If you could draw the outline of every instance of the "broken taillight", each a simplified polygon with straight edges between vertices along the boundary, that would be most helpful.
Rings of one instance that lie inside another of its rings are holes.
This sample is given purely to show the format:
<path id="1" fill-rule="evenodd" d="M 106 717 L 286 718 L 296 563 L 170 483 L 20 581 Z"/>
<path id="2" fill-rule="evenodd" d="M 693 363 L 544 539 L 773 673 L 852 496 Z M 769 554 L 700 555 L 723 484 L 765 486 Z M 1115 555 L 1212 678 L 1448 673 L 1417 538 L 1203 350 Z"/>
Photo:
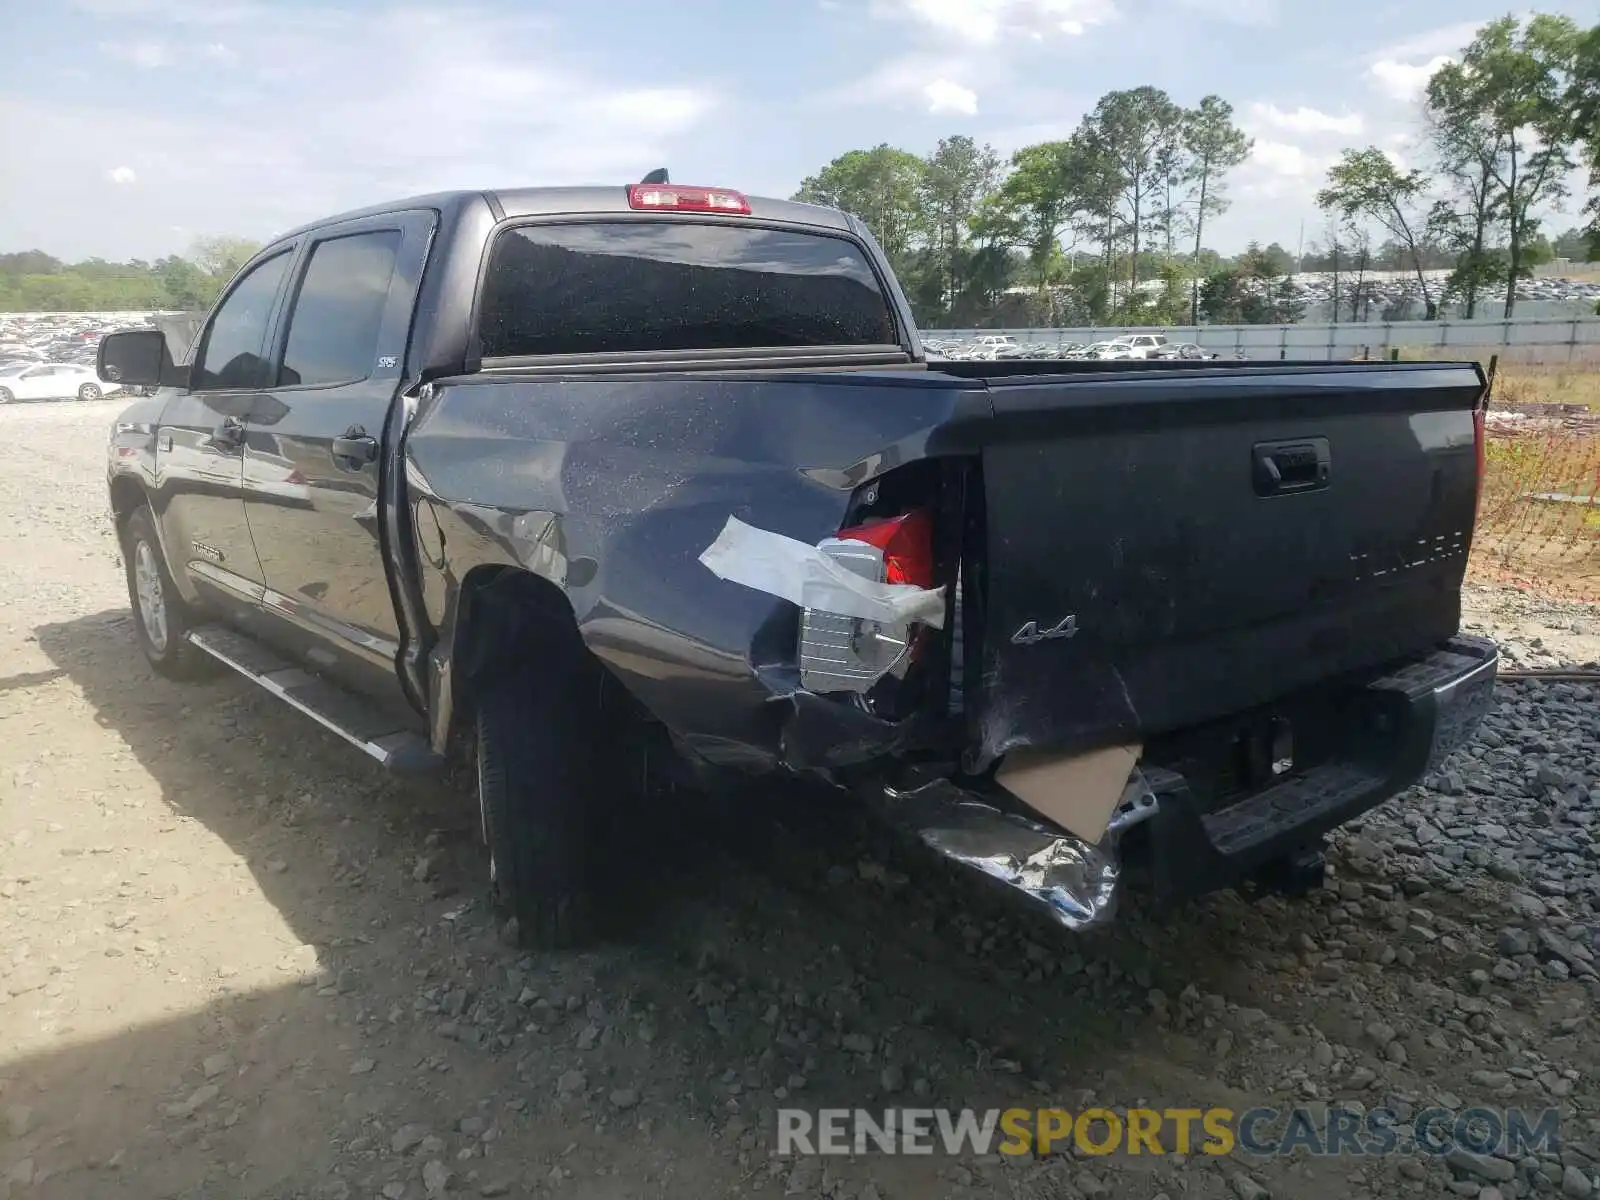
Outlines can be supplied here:
<path id="1" fill-rule="evenodd" d="M 884 582 L 932 587 L 934 582 L 933 525 L 931 514 L 926 509 L 916 509 L 893 518 L 873 520 L 861 525 L 840 530 L 835 536 L 841 540 L 863 542 L 883 550 Z"/>
<path id="2" fill-rule="evenodd" d="M 801 615 L 798 654 L 802 683 L 811 691 L 865 693 L 886 676 L 904 668 L 916 656 L 920 632 L 910 620 L 890 623 L 804 608 Z M 845 528 L 817 546 L 843 568 L 876 582 L 931 588 L 934 584 L 933 519 L 928 510 L 916 509 L 892 518 L 876 519 Z"/>

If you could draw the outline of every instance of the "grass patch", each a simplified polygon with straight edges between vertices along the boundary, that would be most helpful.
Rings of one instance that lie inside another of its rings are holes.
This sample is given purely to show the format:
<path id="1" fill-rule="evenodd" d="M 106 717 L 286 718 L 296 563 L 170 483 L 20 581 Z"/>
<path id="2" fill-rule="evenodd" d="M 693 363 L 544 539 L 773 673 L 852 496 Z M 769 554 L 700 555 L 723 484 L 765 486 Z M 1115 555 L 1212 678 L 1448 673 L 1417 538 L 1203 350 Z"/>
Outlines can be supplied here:
<path id="1" fill-rule="evenodd" d="M 1584 369 L 1585 363 L 1568 367 L 1501 363 L 1492 400 L 1495 407 L 1550 403 L 1583 405 L 1592 412 L 1600 411 L 1600 364 Z"/>
<path id="2" fill-rule="evenodd" d="M 1594 489 L 1595 439 L 1578 436 L 1543 436 L 1536 434 L 1514 438 L 1490 437 L 1485 448 L 1484 508 L 1500 498 L 1515 499 L 1526 493 L 1554 493 L 1588 496 Z"/>
<path id="3" fill-rule="evenodd" d="M 1550 421 L 1514 435 L 1491 434 L 1485 446 L 1485 475 L 1469 573 L 1480 580 L 1504 582 L 1549 595 L 1600 603 L 1600 472 L 1600 431 L 1573 427 L 1573 422 Z M 1600 412 L 1600 369 L 1583 365 L 1547 366 L 1501 362 L 1491 405 L 1497 410 L 1536 404 L 1582 405 L 1592 413 Z M 1536 498 L 1553 494 L 1574 498 L 1569 503 Z"/>

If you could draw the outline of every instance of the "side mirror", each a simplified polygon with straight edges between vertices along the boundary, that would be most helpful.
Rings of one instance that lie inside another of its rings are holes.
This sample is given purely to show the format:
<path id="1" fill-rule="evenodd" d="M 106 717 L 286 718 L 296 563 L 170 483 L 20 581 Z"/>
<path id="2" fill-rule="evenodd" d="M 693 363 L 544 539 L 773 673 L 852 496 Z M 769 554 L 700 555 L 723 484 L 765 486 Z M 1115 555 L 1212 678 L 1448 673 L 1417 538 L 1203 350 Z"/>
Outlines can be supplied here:
<path id="1" fill-rule="evenodd" d="M 102 337 L 97 353 L 96 372 L 102 381 L 129 387 L 157 387 L 175 382 L 176 370 L 164 333 L 153 328 L 115 332 Z"/>

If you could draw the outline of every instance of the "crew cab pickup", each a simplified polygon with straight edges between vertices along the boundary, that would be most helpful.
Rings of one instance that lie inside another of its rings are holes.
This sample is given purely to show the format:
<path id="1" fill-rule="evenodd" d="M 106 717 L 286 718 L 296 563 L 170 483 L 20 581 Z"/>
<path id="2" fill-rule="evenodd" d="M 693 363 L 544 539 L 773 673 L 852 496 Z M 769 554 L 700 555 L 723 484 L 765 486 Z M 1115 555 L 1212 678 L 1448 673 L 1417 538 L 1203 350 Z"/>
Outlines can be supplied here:
<path id="1" fill-rule="evenodd" d="M 1415 783 L 1469 733 L 1489 702 L 1498 663 L 1494 645 L 1459 635 L 1459 600 L 1482 467 L 1482 374 L 1474 363 L 929 362 L 887 259 L 858 218 L 826 208 L 659 182 L 628 186 L 461 192 L 420 197 L 331 218 L 277 237 L 233 278 L 177 362 L 159 330 L 112 333 L 99 347 L 102 380 L 155 389 L 122 412 L 109 438 L 108 483 L 141 650 L 156 671 L 178 678 L 220 665 L 242 674 L 392 770 L 424 770 L 471 751 L 493 888 L 527 945 L 574 944 L 610 876 L 604 831 L 658 770 L 688 766 L 698 779 L 778 773 L 852 791 L 938 852 L 995 880 L 1075 930 L 1107 921 L 1128 886 L 1176 901 L 1222 887 L 1308 887 L 1328 831 Z"/>

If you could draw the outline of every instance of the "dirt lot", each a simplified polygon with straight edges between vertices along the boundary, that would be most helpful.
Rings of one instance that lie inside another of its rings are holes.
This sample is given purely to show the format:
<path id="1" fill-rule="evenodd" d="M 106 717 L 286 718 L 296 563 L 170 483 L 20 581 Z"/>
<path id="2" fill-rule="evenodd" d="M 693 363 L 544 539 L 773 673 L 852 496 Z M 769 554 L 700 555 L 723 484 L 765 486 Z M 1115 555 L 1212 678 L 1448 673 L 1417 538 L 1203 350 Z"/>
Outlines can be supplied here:
<path id="1" fill-rule="evenodd" d="M 118 402 L 0 409 L 0 963 L 0 1196 L 53 1197 L 773 1197 L 1255 1198 L 1591 1196 L 1600 1157 L 1600 1040 L 1595 1025 L 1600 882 L 1600 688 L 1585 682 L 1508 683 L 1481 737 L 1433 779 L 1347 832 L 1326 889 L 1304 902 L 1249 905 L 1230 895 L 1166 918 L 1131 907 L 1113 933 L 1081 940 L 997 906 L 967 880 L 932 869 L 836 804 L 775 789 L 656 814 L 614 882 L 634 913 L 627 936 L 586 955 L 526 957 L 503 945 L 484 903 L 475 810 L 460 786 L 388 781 L 321 729 L 233 677 L 185 688 L 155 677 L 138 658 L 103 498 L 101 447 Z M 1151 1156 L 775 1158 L 777 1107 L 1064 1105 L 1246 1108 L 1335 1102 L 1391 1107 L 1404 1121 L 1428 1106 L 1558 1108 L 1564 1144 L 1526 1158 Z M 1600 659 L 1600 614 L 1479 588 L 1472 613 L 1530 667 Z"/>

